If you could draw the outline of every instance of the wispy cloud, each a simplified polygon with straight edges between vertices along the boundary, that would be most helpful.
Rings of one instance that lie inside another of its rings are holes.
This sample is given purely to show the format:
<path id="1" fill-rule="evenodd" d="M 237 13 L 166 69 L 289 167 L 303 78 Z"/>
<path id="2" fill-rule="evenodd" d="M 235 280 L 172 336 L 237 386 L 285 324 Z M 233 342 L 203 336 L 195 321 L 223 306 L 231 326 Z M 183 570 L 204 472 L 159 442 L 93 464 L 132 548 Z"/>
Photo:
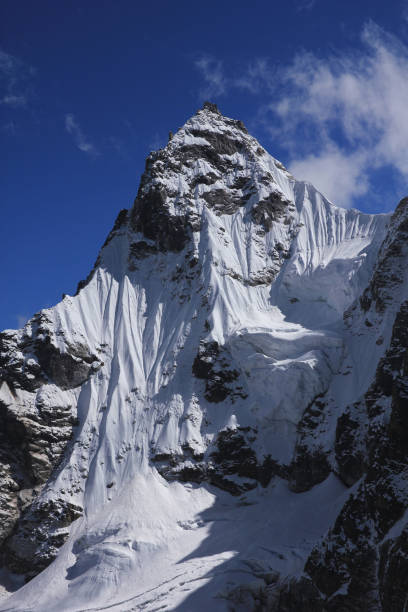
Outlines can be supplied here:
<path id="1" fill-rule="evenodd" d="M 35 73 L 35 69 L 28 65 L 18 58 L 0 49 L 0 104 L 12 108 L 21 108 L 27 105 L 30 94 L 30 82 Z"/>
<path id="2" fill-rule="evenodd" d="M 206 55 L 195 61 L 195 66 L 200 72 L 204 80 L 204 84 L 199 93 L 201 98 L 211 98 L 222 95 L 226 92 L 227 84 L 227 80 L 224 74 L 223 65 L 221 61 Z"/>
<path id="3" fill-rule="evenodd" d="M 0 129 L 4 132 L 8 133 L 9 134 L 14 134 L 16 130 L 15 122 L 13 121 L 8 121 L 2 124 Z"/>
<path id="4" fill-rule="evenodd" d="M 112 136 L 108 138 L 108 145 L 117 153 L 121 156 L 123 156 L 125 151 L 124 144 L 122 140 L 116 137 Z"/>
<path id="5" fill-rule="evenodd" d="M 398 41 L 370 22 L 365 27 L 362 34 L 363 52 L 342 54 L 324 60 L 307 53 L 298 56 L 286 70 L 282 80 L 287 91 L 278 104 L 269 106 L 270 115 L 280 118 L 278 132 L 284 133 L 292 153 L 291 169 L 302 174 L 300 178 L 313 179 L 323 190 L 323 183 L 327 195 L 345 206 L 351 205 L 352 199 L 367 192 L 369 188 L 369 175 L 371 171 L 390 165 L 399 172 L 401 176 L 408 178 L 408 110 L 406 102 L 408 98 L 408 49 Z M 309 130 L 310 141 L 315 149 L 305 156 L 299 145 L 299 136 L 305 129 Z M 348 184 L 339 190 L 334 177 L 343 170 L 349 172 Z"/>
<path id="6" fill-rule="evenodd" d="M 70 113 L 65 115 L 65 128 L 67 132 L 71 135 L 78 149 L 87 154 L 94 157 L 99 155 L 99 152 L 95 145 L 94 145 L 84 133 L 72 113 Z"/>
<path id="7" fill-rule="evenodd" d="M 354 199 L 367 193 L 369 186 L 367 167 L 367 153 L 360 151 L 349 154 L 332 143 L 323 148 L 316 154 L 310 154 L 293 160 L 289 165 L 289 169 L 295 177 L 309 181 L 317 187 L 335 203 L 347 208 L 353 205 Z"/>
<path id="8" fill-rule="evenodd" d="M 297 0 L 296 7 L 297 11 L 307 11 L 311 10 L 315 7 L 317 0 Z"/>
<path id="9" fill-rule="evenodd" d="M 232 84 L 234 86 L 248 91 L 251 93 L 258 93 L 264 89 L 271 89 L 276 74 L 276 70 L 274 70 L 266 58 L 257 58 L 251 62 L 239 77 L 233 79 Z"/>
<path id="10" fill-rule="evenodd" d="M 1 100 L 1 104 L 2 104 L 16 108 L 26 106 L 27 102 L 27 100 L 26 96 L 22 95 L 15 95 L 7 94 L 3 96 Z"/>

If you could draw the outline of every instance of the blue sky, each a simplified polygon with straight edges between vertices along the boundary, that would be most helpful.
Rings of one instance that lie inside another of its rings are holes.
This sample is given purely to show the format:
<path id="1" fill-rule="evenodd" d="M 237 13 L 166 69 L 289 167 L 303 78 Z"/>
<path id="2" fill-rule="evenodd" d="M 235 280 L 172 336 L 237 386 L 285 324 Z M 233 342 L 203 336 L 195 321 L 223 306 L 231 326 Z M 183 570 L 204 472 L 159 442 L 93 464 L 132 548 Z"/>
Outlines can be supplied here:
<path id="1" fill-rule="evenodd" d="M 169 130 L 175 131 L 208 99 L 217 103 L 223 113 L 242 120 L 268 151 L 289 167 L 297 177 L 310 180 L 338 205 L 354 206 L 369 212 L 390 211 L 407 192 L 408 160 L 408 0 L 385 3 L 381 1 L 289 0 L 285 2 L 224 0 L 195 3 L 182 0 L 144 3 L 128 0 L 37 0 L 2 0 L 0 7 L 0 140 L 2 165 L 0 247 L 2 267 L 2 294 L 0 302 L 0 329 L 17 326 L 36 311 L 58 302 L 62 293 L 74 293 L 77 282 L 86 276 L 119 210 L 132 204 L 148 152 L 165 144 Z"/>

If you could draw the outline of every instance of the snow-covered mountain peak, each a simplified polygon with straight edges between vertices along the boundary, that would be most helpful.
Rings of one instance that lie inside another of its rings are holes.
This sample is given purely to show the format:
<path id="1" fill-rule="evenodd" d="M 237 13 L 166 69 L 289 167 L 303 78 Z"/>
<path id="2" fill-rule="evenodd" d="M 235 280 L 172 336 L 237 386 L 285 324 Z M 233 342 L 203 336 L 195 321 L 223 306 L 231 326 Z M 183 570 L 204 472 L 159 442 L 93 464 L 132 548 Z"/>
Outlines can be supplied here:
<path id="1" fill-rule="evenodd" d="M 249 135 L 242 122 L 223 116 L 213 104 L 207 103 L 170 138 L 167 146 L 149 155 L 136 199 L 128 216 L 123 210 L 113 230 L 127 231 L 129 242 L 126 261 L 132 268 L 140 266 L 136 261 L 159 253 L 189 251 L 191 260 L 209 261 L 221 271 L 247 285 L 268 284 L 274 279 L 284 263 L 288 273 L 279 287 L 279 301 L 286 292 L 285 300 L 296 297 L 296 280 L 304 276 L 320 278 L 332 260 L 344 262 L 345 269 L 340 269 L 340 263 L 330 267 L 331 274 L 337 270 L 339 276 L 354 278 L 365 258 L 365 249 L 375 239 L 377 246 L 388 218 L 383 216 L 364 215 L 357 211 L 338 208 L 329 202 L 311 184 L 296 181 L 279 162 L 267 153 L 255 138 Z M 343 310 L 356 296 L 339 277 L 341 291 L 345 292 L 329 318 L 341 317 Z M 334 303 L 339 293 L 336 288 L 332 297 Z M 322 308 L 318 308 L 321 323 Z"/>
<path id="2" fill-rule="evenodd" d="M 171 138 L 165 148 L 151 154 L 147 159 L 146 168 L 131 214 L 132 227 L 157 242 L 160 249 L 181 250 L 189 240 L 192 232 L 199 231 L 202 223 L 223 215 L 238 216 L 250 220 L 267 230 L 275 219 L 290 225 L 294 210 L 290 176 L 278 162 L 268 155 L 255 139 L 250 136 L 241 122 L 225 117 L 208 102 Z"/>
<path id="3" fill-rule="evenodd" d="M 338 419 L 370 383 L 377 363 L 365 369 L 365 377 L 350 374 L 368 347 L 378 359 L 384 352 L 373 330 L 367 340 L 376 289 L 384 291 L 382 270 L 395 282 L 384 262 L 395 255 L 398 271 L 406 262 L 404 213 L 399 208 L 387 236 L 389 216 L 364 214 L 334 206 L 309 183 L 299 182 L 251 136 L 240 121 L 224 117 L 213 104 L 207 103 L 174 134 L 164 148 L 149 155 L 133 207 L 121 211 L 86 281 L 80 283 L 77 294 L 34 316 L 23 329 L 0 334 L 0 424 L 5 432 L 4 475 L 0 479 L 0 508 L 11 508 L 0 531 L 7 568 L 30 577 L 56 561 L 10 600 L 13 610 L 81 610 L 93 606 L 124 610 L 144 608 L 178 577 L 178 565 L 197 582 L 218 564 L 246 563 L 256 575 L 292 574 L 301 570 L 313 545 L 344 503 L 344 486 L 333 474 L 339 471 L 343 482 L 355 482 L 341 462 L 343 457 L 337 449 Z M 235 552 L 242 521 L 252 525 L 244 556 Z M 212 523 L 225 520 L 225 534 L 217 532 L 221 540 L 211 538 Z M 172 601 L 173 608 L 187 596 L 177 581 Z M 185 610 L 208 610 L 208 603 L 187 602 Z M 220 572 L 220 592 L 230 593 Z M 256 530 L 261 517 L 269 529 Z M 232 511 L 237 523 L 231 528 L 228 517 Z M 309 528 L 302 532 L 305 511 Z"/>

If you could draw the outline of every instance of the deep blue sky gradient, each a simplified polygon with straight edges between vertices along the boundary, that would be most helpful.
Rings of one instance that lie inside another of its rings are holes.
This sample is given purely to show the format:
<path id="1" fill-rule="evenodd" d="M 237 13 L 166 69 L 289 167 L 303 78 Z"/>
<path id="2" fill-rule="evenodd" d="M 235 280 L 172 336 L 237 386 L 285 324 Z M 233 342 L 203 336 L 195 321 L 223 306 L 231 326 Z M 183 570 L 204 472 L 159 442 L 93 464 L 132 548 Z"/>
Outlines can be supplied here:
<path id="1" fill-rule="evenodd" d="M 307 50 L 324 57 L 347 48 L 360 49 L 362 27 L 369 19 L 407 43 L 407 23 L 402 17 L 404 2 L 317 0 L 313 3 L 290 0 L 282 2 L 252 0 L 189 2 L 184 0 L 145 2 L 126 0 L 49 0 L 3 0 L 0 4 L 0 49 L 21 61 L 16 89 L 27 99 L 24 106 L 0 105 L 1 178 L 0 189 L 1 214 L 0 237 L 1 272 L 0 329 L 17 326 L 21 319 L 57 302 L 63 292 L 73 294 L 78 281 L 87 275 L 119 210 L 131 205 L 136 194 L 146 155 L 166 143 L 169 130 L 175 131 L 202 105 L 205 82 L 195 63 L 204 56 L 221 59 L 226 71 L 237 73 L 255 58 L 266 58 L 276 70 L 291 62 L 296 53 Z M 250 130 L 273 155 L 286 164 L 288 151 L 271 137 L 257 117 L 263 94 L 234 89 L 212 97 L 224 114 L 243 120 Z M 95 153 L 81 151 L 65 128 L 65 116 L 71 113 Z M 377 181 L 389 180 L 392 173 L 383 170 Z"/>

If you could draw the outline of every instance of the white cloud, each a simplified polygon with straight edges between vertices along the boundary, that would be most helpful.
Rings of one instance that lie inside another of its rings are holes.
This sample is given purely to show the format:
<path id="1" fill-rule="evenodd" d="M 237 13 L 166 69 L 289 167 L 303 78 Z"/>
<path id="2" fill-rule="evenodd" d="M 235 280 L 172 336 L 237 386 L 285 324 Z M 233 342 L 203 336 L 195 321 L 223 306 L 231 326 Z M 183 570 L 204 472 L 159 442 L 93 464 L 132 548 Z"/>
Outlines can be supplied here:
<path id="1" fill-rule="evenodd" d="M 357 56 L 348 55 L 322 60 L 310 54 L 300 55 L 286 72 L 285 81 L 293 88 L 290 94 L 282 98 L 275 111 L 287 123 L 289 131 L 299 126 L 301 122 L 308 121 L 319 129 L 320 133 L 330 137 L 333 128 L 340 128 L 342 136 L 349 146 L 356 148 L 371 147 L 371 163 L 375 165 L 394 164 L 403 174 L 408 173 L 408 113 L 406 101 L 408 97 L 408 50 L 373 24 L 368 24 L 362 33 L 366 52 Z"/>
<path id="2" fill-rule="evenodd" d="M 14 122 L 15 121 L 9 121 L 2 124 L 0 129 L 4 132 L 8 133 L 9 134 L 14 134 L 16 130 L 16 126 Z"/>
<path id="3" fill-rule="evenodd" d="M 7 53 L 0 49 L 0 104 L 12 108 L 24 107 L 27 105 L 30 92 L 30 81 L 35 73 L 34 69 L 26 64 L 16 57 Z"/>
<path id="4" fill-rule="evenodd" d="M 366 168 L 367 164 L 366 155 L 359 152 L 349 155 L 334 145 L 329 145 L 317 154 L 312 154 L 299 159 L 293 159 L 289 166 L 289 170 L 297 179 L 309 181 L 336 204 L 347 208 L 352 206 L 353 198 L 366 194 L 369 185 Z"/>
<path id="5" fill-rule="evenodd" d="M 195 66 L 201 73 L 205 83 L 200 92 L 200 98 L 211 98 L 222 95 L 226 92 L 227 84 L 227 80 L 224 74 L 222 62 L 209 56 L 203 56 L 195 62 Z"/>
<path id="6" fill-rule="evenodd" d="M 265 87 L 270 88 L 270 86 L 273 82 L 274 72 L 266 58 L 258 58 L 249 64 L 246 70 L 238 78 L 234 79 L 233 84 L 234 86 L 248 91 L 252 93 L 257 93 Z"/>
<path id="7" fill-rule="evenodd" d="M 297 7 L 296 7 L 298 11 L 308 11 L 313 9 L 316 3 L 316 0 L 298 0 L 297 5 Z"/>
<path id="8" fill-rule="evenodd" d="M 78 148 L 82 151 L 92 156 L 96 156 L 99 155 L 99 152 L 93 143 L 90 142 L 83 132 L 78 123 L 75 119 L 73 114 L 70 113 L 65 115 L 65 128 L 68 133 L 72 136 L 75 143 Z"/>
<path id="9" fill-rule="evenodd" d="M 313 181 L 335 201 L 347 205 L 368 190 L 370 174 L 386 166 L 398 171 L 400 179 L 408 180 L 408 48 L 370 21 L 364 28 L 361 37 L 361 49 L 336 54 L 324 59 L 307 52 L 297 55 L 291 64 L 274 73 L 267 61 L 261 60 L 252 64 L 240 79 L 235 81 L 237 86 L 254 93 L 264 92 L 266 98 L 273 99 L 262 110 L 265 125 L 272 135 L 288 150 L 291 160 L 289 166 L 297 176 L 300 172 L 303 178 Z M 344 194 L 339 196 L 338 186 L 343 188 Z M 344 178 L 338 181 L 339 169 Z"/>
<path id="10" fill-rule="evenodd" d="M 14 95 L 6 94 L 8 95 L 4 95 L 0 101 L 1 104 L 16 108 L 18 107 L 22 107 L 26 106 L 27 102 L 27 100 L 25 96 L 21 95 Z"/>

